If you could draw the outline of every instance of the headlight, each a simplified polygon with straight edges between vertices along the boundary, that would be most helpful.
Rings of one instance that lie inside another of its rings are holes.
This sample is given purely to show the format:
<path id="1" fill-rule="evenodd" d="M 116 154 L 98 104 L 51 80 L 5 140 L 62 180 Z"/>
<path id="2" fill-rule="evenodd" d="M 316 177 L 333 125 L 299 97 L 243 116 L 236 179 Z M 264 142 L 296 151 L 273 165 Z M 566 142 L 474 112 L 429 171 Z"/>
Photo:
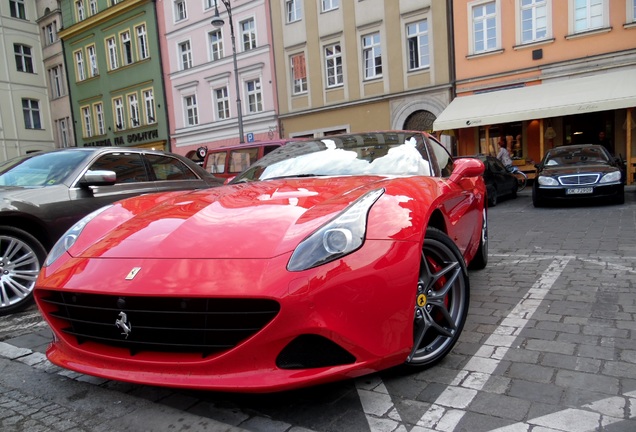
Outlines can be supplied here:
<path id="1" fill-rule="evenodd" d="M 367 216 L 370 209 L 380 196 L 384 193 L 384 189 L 378 189 L 370 192 L 361 197 L 348 207 L 335 218 L 317 230 L 298 245 L 294 251 L 287 266 L 289 271 L 301 271 L 330 262 L 353 252 L 361 247 L 365 240 Z"/>
<path id="2" fill-rule="evenodd" d="M 606 183 L 619 182 L 621 179 L 621 173 L 620 171 L 616 171 L 607 174 L 602 177 L 599 183 Z"/>
<path id="3" fill-rule="evenodd" d="M 558 184 L 559 184 L 557 180 L 551 177 L 543 176 L 539 176 L 537 180 L 539 185 L 546 186 L 558 186 Z"/>
<path id="4" fill-rule="evenodd" d="M 50 266 L 52 264 L 73 245 L 86 225 L 95 217 L 112 206 L 113 205 L 108 205 L 91 213 L 80 220 L 68 230 L 65 233 L 56 243 L 51 250 L 44 264 L 45 267 Z"/>

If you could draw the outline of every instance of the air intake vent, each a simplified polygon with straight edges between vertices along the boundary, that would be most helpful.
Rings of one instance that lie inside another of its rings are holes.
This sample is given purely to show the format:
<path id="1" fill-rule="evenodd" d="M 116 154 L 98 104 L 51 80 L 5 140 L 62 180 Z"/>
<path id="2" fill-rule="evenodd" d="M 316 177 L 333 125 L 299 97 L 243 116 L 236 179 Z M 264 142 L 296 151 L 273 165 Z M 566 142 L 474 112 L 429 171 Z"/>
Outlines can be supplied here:
<path id="1" fill-rule="evenodd" d="M 288 344 L 281 352 L 278 357 L 276 363 L 279 368 L 284 369 L 300 369 L 326 367 L 355 363 L 355 357 L 343 348 L 328 339 L 318 335 L 301 335 Z"/>

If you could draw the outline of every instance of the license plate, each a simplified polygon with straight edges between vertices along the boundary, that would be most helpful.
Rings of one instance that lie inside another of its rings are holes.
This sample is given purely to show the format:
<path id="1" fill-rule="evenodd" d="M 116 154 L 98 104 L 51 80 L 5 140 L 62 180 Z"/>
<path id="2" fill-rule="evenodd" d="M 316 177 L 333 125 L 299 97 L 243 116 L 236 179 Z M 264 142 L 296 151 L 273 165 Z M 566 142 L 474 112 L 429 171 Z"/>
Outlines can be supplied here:
<path id="1" fill-rule="evenodd" d="M 583 194 L 590 194 L 594 191 L 592 187 L 588 187 L 586 188 L 571 188 L 566 190 L 566 194 L 568 195 Z"/>

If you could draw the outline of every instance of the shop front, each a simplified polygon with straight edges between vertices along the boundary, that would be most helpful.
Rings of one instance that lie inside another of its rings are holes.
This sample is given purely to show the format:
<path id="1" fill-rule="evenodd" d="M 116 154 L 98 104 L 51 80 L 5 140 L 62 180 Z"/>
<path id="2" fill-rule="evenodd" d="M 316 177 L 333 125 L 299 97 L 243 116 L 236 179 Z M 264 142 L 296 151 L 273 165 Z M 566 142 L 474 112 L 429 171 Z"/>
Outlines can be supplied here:
<path id="1" fill-rule="evenodd" d="M 457 138 L 457 155 L 468 155 L 479 153 L 496 156 L 500 141 L 504 142 L 516 165 L 523 171 L 532 175 L 534 171 L 534 166 L 550 148 L 562 145 L 584 143 L 603 144 L 616 156 L 626 159 L 630 173 L 627 180 L 629 185 L 634 182 L 634 168 L 636 164 L 636 124 L 634 120 L 636 108 L 636 73 L 632 67 L 627 69 L 579 77 L 564 77 L 543 82 L 456 97 L 435 121 L 433 129 L 441 134 L 452 134 Z"/>

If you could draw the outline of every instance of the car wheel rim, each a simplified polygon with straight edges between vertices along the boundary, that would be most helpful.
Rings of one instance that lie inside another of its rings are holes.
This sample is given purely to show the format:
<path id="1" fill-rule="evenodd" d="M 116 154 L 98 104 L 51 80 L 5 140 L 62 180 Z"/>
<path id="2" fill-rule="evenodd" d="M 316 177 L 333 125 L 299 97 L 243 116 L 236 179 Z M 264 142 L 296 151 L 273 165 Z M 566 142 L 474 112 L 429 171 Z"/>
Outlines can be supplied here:
<path id="1" fill-rule="evenodd" d="M 26 243 L 14 237 L 8 236 L 0 236 L 0 307 L 5 308 L 19 303 L 24 300 L 32 293 L 40 268 L 39 260 L 34 250 Z"/>
<path id="2" fill-rule="evenodd" d="M 427 239 L 424 246 L 420 268 L 415 306 L 414 327 L 414 344 L 413 349 L 407 360 L 411 364 L 426 364 L 435 360 L 443 354 L 458 336 L 464 318 L 466 297 L 466 288 L 461 266 L 456 257 L 448 247 L 439 241 Z"/>

